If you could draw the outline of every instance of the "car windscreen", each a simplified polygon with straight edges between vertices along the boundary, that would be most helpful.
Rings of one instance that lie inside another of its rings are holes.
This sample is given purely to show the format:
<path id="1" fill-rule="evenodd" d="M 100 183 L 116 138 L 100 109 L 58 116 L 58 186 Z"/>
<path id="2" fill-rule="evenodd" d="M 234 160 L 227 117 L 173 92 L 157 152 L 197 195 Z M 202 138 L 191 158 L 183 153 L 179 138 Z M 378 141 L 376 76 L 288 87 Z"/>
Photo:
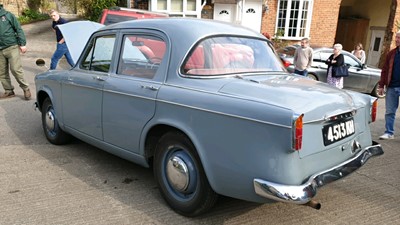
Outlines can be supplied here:
<path id="1" fill-rule="evenodd" d="M 280 60 L 277 56 L 269 43 L 265 40 L 253 38 L 228 36 L 222 37 L 212 37 L 204 39 L 193 48 L 188 55 L 181 68 L 181 73 L 186 75 L 197 76 L 214 76 L 236 74 L 278 71 L 280 72 L 284 70 Z"/>

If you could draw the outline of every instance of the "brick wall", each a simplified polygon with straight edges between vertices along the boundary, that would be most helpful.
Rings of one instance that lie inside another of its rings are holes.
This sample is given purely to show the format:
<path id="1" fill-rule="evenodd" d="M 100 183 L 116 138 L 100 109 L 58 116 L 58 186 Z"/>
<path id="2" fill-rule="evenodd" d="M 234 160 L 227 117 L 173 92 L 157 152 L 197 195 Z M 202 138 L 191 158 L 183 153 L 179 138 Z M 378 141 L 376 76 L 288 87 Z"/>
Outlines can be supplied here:
<path id="1" fill-rule="evenodd" d="M 268 11 L 263 11 L 262 19 L 261 32 L 262 33 L 266 32 L 271 35 L 271 37 L 275 35 L 275 31 L 276 19 L 277 14 L 278 0 L 269 0 L 268 3 Z"/>
<path id="2" fill-rule="evenodd" d="M 313 45 L 327 46 L 331 46 L 334 44 L 338 22 L 339 12 L 341 0 L 317 0 L 319 1 L 314 1 L 312 22 L 311 24 L 310 37 Z"/>
<path id="3" fill-rule="evenodd" d="M 313 10 L 310 33 L 311 44 L 321 46 L 333 46 L 335 38 L 340 6 L 341 0 L 318 0 L 314 1 Z M 278 5 L 278 0 L 268 0 L 268 5 L 269 9 L 268 12 L 263 12 L 263 18 L 261 31 L 269 33 L 273 37 L 275 33 L 276 20 Z M 297 40 L 292 42 L 298 42 Z"/>

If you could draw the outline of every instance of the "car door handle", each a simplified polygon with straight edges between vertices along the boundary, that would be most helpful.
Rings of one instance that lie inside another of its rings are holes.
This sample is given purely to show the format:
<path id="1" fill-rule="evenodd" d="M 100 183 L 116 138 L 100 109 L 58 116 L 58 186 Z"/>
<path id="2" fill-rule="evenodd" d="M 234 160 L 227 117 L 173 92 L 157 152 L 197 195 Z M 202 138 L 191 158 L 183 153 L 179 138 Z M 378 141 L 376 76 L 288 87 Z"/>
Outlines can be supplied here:
<path id="1" fill-rule="evenodd" d="M 159 90 L 158 89 L 158 88 L 151 85 L 149 86 L 145 85 L 141 85 L 141 88 L 147 89 L 155 91 Z"/>
<path id="2" fill-rule="evenodd" d="M 105 81 L 105 79 L 101 76 L 96 76 L 92 78 L 95 80 L 101 81 Z"/>

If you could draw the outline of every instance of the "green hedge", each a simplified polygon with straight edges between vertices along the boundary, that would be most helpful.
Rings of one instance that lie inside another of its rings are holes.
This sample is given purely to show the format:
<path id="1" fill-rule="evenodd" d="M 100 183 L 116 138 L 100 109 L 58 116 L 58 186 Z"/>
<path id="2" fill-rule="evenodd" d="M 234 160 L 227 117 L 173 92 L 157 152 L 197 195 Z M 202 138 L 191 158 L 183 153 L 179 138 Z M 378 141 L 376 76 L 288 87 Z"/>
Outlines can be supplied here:
<path id="1" fill-rule="evenodd" d="M 19 22 L 22 24 L 26 24 L 37 21 L 46 20 L 50 18 L 51 17 L 47 14 L 40 13 L 40 12 L 29 9 L 25 9 L 22 13 L 22 15 L 18 17 Z"/>

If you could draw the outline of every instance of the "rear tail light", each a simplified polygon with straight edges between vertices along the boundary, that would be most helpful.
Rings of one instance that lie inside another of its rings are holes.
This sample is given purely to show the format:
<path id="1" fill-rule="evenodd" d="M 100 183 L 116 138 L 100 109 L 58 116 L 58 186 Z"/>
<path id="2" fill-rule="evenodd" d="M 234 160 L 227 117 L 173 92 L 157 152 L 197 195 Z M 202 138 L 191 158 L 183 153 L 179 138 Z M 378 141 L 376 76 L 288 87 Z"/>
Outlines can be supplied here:
<path id="1" fill-rule="evenodd" d="M 371 111 L 370 109 L 371 119 L 370 117 L 371 121 L 371 122 L 375 122 L 377 114 L 378 103 L 378 99 L 374 99 L 371 105 Z"/>
<path id="2" fill-rule="evenodd" d="M 303 127 L 303 120 L 304 114 L 301 114 L 298 118 L 294 120 L 293 127 L 293 147 L 292 145 L 293 150 L 297 151 L 301 150 L 302 145 Z"/>

